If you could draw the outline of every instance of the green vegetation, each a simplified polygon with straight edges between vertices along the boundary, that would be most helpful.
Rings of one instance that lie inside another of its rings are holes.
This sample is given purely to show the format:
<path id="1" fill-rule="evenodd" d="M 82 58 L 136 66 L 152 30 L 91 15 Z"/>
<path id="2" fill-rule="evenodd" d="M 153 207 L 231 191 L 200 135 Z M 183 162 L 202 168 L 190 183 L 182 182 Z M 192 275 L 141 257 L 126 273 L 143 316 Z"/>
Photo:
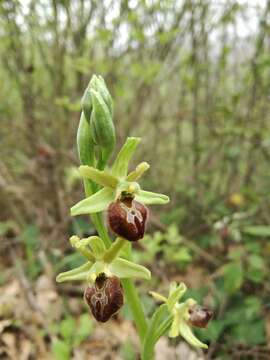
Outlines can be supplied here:
<path id="1" fill-rule="evenodd" d="M 142 158 L 153 165 L 142 181 L 142 189 L 168 194 L 172 201 L 165 207 L 152 207 L 148 225 L 148 234 L 135 248 L 134 260 L 151 269 L 153 281 L 149 287 L 143 282 L 139 282 L 142 301 L 149 315 L 154 312 L 154 302 L 145 296 L 154 287 L 166 297 L 170 281 L 185 282 L 188 286 L 187 295 L 212 308 L 216 315 L 206 331 L 198 331 L 198 338 L 210 344 L 206 358 L 239 359 L 265 359 L 269 358 L 269 315 L 270 227 L 269 206 L 270 114 L 269 91 L 270 84 L 269 31 L 270 1 L 216 1 L 212 0 L 136 1 L 3 0 L 0 4 L 0 245 L 1 252 L 0 297 L 0 353 L 17 358 L 22 348 L 26 353 L 28 341 L 35 345 L 28 352 L 34 359 L 52 355 L 57 359 L 68 359 L 75 354 L 79 357 L 96 356 L 97 352 L 130 359 L 137 355 L 138 343 L 121 338 L 124 332 L 134 338 L 134 330 L 127 318 L 131 317 L 126 306 L 107 332 L 86 317 L 86 308 L 81 299 L 83 287 L 54 285 L 55 274 L 82 265 L 81 257 L 71 252 L 67 239 L 75 233 L 82 238 L 96 234 L 94 226 L 89 224 L 87 216 L 75 218 L 68 216 L 70 207 L 82 198 L 81 180 L 77 169 L 79 162 L 75 140 L 81 107 L 80 98 L 94 72 L 103 76 L 115 102 L 114 121 L 118 138 L 115 156 L 128 136 L 140 136 L 143 140 L 134 159 L 134 165 Z M 20 344 L 11 345 L 10 339 L 20 332 Z M 166 345 L 177 350 L 178 340 Z M 71 334 L 70 330 L 73 326 L 77 329 Z"/>

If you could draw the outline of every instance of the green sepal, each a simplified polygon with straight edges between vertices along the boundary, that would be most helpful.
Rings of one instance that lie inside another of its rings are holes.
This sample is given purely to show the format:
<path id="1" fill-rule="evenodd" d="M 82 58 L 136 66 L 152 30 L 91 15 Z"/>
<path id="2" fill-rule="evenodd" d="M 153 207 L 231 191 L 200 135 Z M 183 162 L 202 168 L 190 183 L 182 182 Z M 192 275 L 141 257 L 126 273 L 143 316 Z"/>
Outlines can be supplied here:
<path id="1" fill-rule="evenodd" d="M 163 194 L 160 194 L 142 190 L 138 190 L 138 191 L 135 197 L 136 200 L 144 204 L 155 204 L 159 205 L 166 204 L 169 202 L 169 197 Z"/>
<path id="2" fill-rule="evenodd" d="M 116 177 L 105 171 L 101 171 L 93 167 L 85 166 L 79 166 L 79 171 L 82 176 L 91 180 L 102 186 L 107 187 L 115 188 L 118 184 L 118 180 Z"/>
<path id="3" fill-rule="evenodd" d="M 71 208 L 71 216 L 75 216 L 83 214 L 88 214 L 100 212 L 105 210 L 112 201 L 114 201 L 114 195 L 115 193 L 113 189 L 107 187 L 100 190 L 94 194 L 87 198 L 82 200 L 76 204 Z"/>
<path id="4" fill-rule="evenodd" d="M 197 347 L 207 349 L 208 347 L 208 345 L 203 343 L 198 339 L 196 337 L 193 333 L 190 326 L 184 321 L 180 321 L 179 328 L 179 332 L 182 337 L 191 345 L 195 347 Z"/>
<path id="5" fill-rule="evenodd" d="M 81 100 L 81 105 L 82 107 L 83 113 L 88 124 L 90 123 L 91 114 L 92 110 L 92 106 L 91 93 L 90 91 L 91 87 L 91 80 L 85 90 L 85 91 Z"/>
<path id="6" fill-rule="evenodd" d="M 98 79 L 97 84 L 97 90 L 101 95 L 105 102 L 108 107 L 109 110 L 112 116 L 113 112 L 113 101 L 109 91 L 103 78 L 100 75 L 96 78 Z"/>
<path id="7" fill-rule="evenodd" d="M 117 257 L 113 262 L 108 265 L 108 270 L 115 275 L 120 278 L 139 278 L 147 280 L 150 280 L 151 276 L 151 272 L 146 268 L 145 267 L 138 264 L 136 264 L 125 259 Z"/>
<path id="8" fill-rule="evenodd" d="M 90 246 L 93 253 L 96 259 L 101 259 L 104 255 L 106 251 L 106 249 L 105 245 L 103 241 L 100 237 L 96 236 L 92 236 L 88 238 L 87 238 L 89 246 Z"/>
<path id="9" fill-rule="evenodd" d="M 94 153 L 94 143 L 90 127 L 86 120 L 84 113 L 82 111 L 81 115 L 79 125 L 77 132 L 77 146 L 79 157 L 81 164 L 86 165 L 90 165 L 88 166 L 94 165 L 95 158 Z"/>
<path id="10" fill-rule="evenodd" d="M 68 271 L 60 273 L 56 278 L 56 282 L 61 283 L 61 282 L 70 281 L 86 281 L 88 277 L 89 270 L 90 270 L 93 264 L 89 261 L 84 264 L 78 267 Z"/>
<path id="11" fill-rule="evenodd" d="M 91 115 L 90 125 L 93 132 L 93 136 L 95 143 L 103 148 L 106 148 L 108 151 L 112 152 L 114 148 L 116 139 L 115 136 L 115 131 L 111 113 L 110 112 L 108 107 L 100 94 L 96 90 L 90 89 L 93 109 Z"/>
<path id="12" fill-rule="evenodd" d="M 182 319 L 180 314 L 179 313 L 175 313 L 173 317 L 173 319 L 171 327 L 169 333 L 169 337 L 174 338 L 178 336 L 179 336 L 180 331 L 179 329 L 181 320 L 183 323 L 183 319 Z"/>
<path id="13" fill-rule="evenodd" d="M 136 149 L 139 142 L 140 142 L 140 138 L 133 137 L 129 137 L 119 152 L 116 158 L 112 167 L 112 174 L 116 176 L 117 177 L 126 177 L 127 175 L 128 170 L 129 162 Z"/>
<path id="14" fill-rule="evenodd" d="M 143 345 L 142 360 L 150 360 L 154 359 L 154 347 L 159 338 L 165 334 L 168 330 L 171 324 L 172 320 L 172 315 L 168 311 L 168 307 L 164 304 L 158 307 L 152 316 L 151 320 L 149 324 Z"/>
<path id="15" fill-rule="evenodd" d="M 169 298 L 168 296 L 167 303 L 166 301 L 169 311 L 172 311 L 174 307 L 179 301 L 186 291 L 187 289 L 186 285 L 184 283 L 180 283 L 178 286 L 175 282 L 173 282 L 170 287 Z"/>

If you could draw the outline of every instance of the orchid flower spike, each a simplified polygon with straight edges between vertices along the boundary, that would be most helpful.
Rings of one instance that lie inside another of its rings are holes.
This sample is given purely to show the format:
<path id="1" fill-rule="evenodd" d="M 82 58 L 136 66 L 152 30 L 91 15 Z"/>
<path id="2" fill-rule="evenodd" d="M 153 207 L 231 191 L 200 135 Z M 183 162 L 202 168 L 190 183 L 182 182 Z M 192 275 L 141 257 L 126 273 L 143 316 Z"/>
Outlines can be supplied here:
<path id="1" fill-rule="evenodd" d="M 84 178 L 89 179 L 102 187 L 101 189 L 92 195 L 82 200 L 71 208 L 71 215 L 74 216 L 84 214 L 88 214 L 97 213 L 108 209 L 109 205 L 113 202 L 123 198 L 131 198 L 140 203 L 148 205 L 149 204 L 165 204 L 169 202 L 168 196 L 142 190 L 136 181 L 150 168 L 149 164 L 145 162 L 140 163 L 136 168 L 136 169 L 128 174 L 129 162 L 138 145 L 140 138 L 130 137 L 126 141 L 116 158 L 111 168 L 112 169 L 102 171 L 90 166 L 83 165 L 79 167 L 79 171 Z"/>

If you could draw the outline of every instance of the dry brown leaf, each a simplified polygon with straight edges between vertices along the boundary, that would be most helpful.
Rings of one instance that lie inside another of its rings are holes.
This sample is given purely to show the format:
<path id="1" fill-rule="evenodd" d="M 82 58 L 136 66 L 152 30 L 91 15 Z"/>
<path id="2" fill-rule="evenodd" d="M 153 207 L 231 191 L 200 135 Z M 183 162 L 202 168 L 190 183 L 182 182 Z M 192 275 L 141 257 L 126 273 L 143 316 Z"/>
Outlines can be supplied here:
<path id="1" fill-rule="evenodd" d="M 47 319 L 51 321 L 55 321 L 59 319 L 62 313 L 62 300 L 58 295 L 55 289 L 55 283 L 45 275 L 42 275 L 37 279 L 35 289 L 37 306 L 41 311 L 47 318 Z"/>

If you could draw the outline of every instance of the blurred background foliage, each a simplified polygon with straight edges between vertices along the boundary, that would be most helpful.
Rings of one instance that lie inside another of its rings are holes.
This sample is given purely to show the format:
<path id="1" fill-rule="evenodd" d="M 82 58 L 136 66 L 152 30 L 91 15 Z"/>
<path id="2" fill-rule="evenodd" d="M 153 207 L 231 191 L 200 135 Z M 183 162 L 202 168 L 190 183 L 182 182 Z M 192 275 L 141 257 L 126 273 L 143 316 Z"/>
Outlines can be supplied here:
<path id="1" fill-rule="evenodd" d="M 206 331 L 201 331 L 200 336 L 211 344 L 205 359 L 270 359 L 270 288 L 269 284 L 270 254 L 269 170 L 270 152 L 270 1 L 168 0 L 108 0 L 104 1 L 68 0 L 1 0 L 0 5 L 0 200 L 1 274 L 0 320 L 2 339 L 0 349 L 16 359 L 21 357 L 10 353 L 11 334 L 20 332 L 25 344 L 29 339 L 36 344 L 29 355 L 41 359 L 48 350 L 57 359 L 69 359 L 87 346 L 93 346 L 94 324 L 85 315 L 86 310 L 81 301 L 82 287 L 56 287 L 54 280 L 55 273 L 79 263 L 81 259 L 70 251 L 67 238 L 76 232 L 79 236 L 95 232 L 84 216 L 73 220 L 69 215 L 69 207 L 82 197 L 82 187 L 76 168 L 78 164 L 75 139 L 80 109 L 80 99 L 92 73 L 101 74 L 105 79 L 115 101 L 114 116 L 119 148 L 127 136 L 142 136 L 143 140 L 136 159 L 150 162 L 152 166 L 144 181 L 145 188 L 169 194 L 172 202 L 166 208 L 152 209 L 146 238 L 136 246 L 135 258 L 149 266 L 153 273 L 153 283 L 141 285 L 142 299 L 150 313 L 154 305 L 146 295 L 153 287 L 165 293 L 170 280 L 185 281 L 190 287 L 190 294 L 215 310 L 215 318 Z M 136 345 L 117 341 L 117 345 L 104 342 L 113 359 L 135 359 Z M 17 283 L 16 302 L 23 293 L 26 308 L 41 316 L 38 321 L 16 314 L 9 297 L 13 298 Z M 52 296 L 44 303 L 39 298 L 40 287 Z M 31 324 L 38 332 L 25 331 L 25 324 Z M 120 314 L 117 326 L 126 326 Z M 71 331 L 77 323 L 79 328 L 75 334 Z M 62 302 L 57 311 L 54 304 Z M 92 358 L 104 359 L 102 354 Z"/>

